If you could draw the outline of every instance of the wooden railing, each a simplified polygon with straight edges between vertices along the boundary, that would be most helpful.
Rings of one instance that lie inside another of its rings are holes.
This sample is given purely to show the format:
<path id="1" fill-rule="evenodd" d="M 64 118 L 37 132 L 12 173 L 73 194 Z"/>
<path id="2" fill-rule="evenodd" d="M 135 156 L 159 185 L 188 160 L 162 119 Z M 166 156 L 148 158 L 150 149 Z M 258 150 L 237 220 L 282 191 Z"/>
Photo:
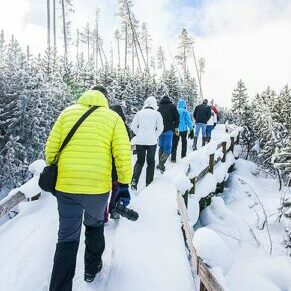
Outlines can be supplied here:
<path id="1" fill-rule="evenodd" d="M 220 150 L 222 147 L 223 157 L 218 157 L 215 161 L 215 153 L 209 155 L 209 162 L 208 166 L 195 177 L 191 179 L 192 188 L 184 193 L 177 192 L 177 198 L 178 210 L 180 215 L 182 226 L 183 233 L 186 245 L 188 249 L 190 256 L 190 261 L 192 269 L 195 270 L 200 279 L 200 291 L 222 291 L 224 290 L 213 274 L 209 267 L 197 254 L 196 250 L 193 243 L 193 237 L 194 233 L 193 228 L 190 227 L 189 222 L 187 211 L 188 203 L 188 195 L 194 195 L 198 183 L 202 181 L 205 176 L 209 173 L 214 173 L 215 166 L 220 162 L 225 163 L 227 155 L 230 152 L 234 153 L 235 145 L 239 143 L 240 137 L 239 133 L 236 140 L 235 137 L 231 137 L 231 143 L 229 149 L 227 149 L 227 142 L 223 142 L 217 146 L 217 150 Z M 187 177 L 191 170 L 190 165 L 186 172 Z M 229 169 L 230 173 L 233 169 L 233 165 Z M 210 196 L 214 193 L 209 193 Z"/>

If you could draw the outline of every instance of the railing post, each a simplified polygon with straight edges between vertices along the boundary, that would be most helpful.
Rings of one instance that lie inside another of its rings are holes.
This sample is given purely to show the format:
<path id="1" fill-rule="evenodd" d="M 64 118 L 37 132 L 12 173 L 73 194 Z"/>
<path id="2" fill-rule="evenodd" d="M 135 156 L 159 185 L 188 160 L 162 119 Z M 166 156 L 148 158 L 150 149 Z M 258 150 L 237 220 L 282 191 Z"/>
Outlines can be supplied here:
<path id="1" fill-rule="evenodd" d="M 182 195 L 187 209 L 188 207 L 188 197 L 189 191 L 188 190 L 183 194 L 185 195 Z"/>
<path id="2" fill-rule="evenodd" d="M 236 144 L 239 145 L 240 141 L 240 132 L 237 137 Z"/>
<path id="3" fill-rule="evenodd" d="M 227 148 L 227 142 L 223 142 L 222 144 L 222 148 L 223 154 L 222 161 L 223 163 L 226 162 Z"/>
<path id="4" fill-rule="evenodd" d="M 213 175 L 214 171 L 214 164 L 215 154 L 211 154 L 209 157 L 209 173 L 212 173 Z"/>
<path id="5" fill-rule="evenodd" d="M 205 286 L 201 280 L 200 281 L 200 291 L 207 291 L 206 287 Z"/>
<path id="6" fill-rule="evenodd" d="M 190 190 L 189 193 L 190 194 L 195 194 L 196 183 L 197 179 L 195 176 L 192 180 L 191 178 L 191 182 L 193 186 Z"/>
<path id="7" fill-rule="evenodd" d="M 234 152 L 235 138 L 233 137 L 231 137 L 231 145 L 230 149 L 232 153 Z"/>

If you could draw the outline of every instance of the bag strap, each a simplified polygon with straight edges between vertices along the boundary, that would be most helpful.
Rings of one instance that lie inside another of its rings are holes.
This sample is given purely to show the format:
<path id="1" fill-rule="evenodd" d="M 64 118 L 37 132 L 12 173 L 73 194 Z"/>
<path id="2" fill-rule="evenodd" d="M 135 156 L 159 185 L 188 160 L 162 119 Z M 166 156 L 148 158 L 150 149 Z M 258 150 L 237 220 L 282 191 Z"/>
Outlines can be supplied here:
<path id="1" fill-rule="evenodd" d="M 66 146 L 74 135 L 77 130 L 80 126 L 90 114 L 91 114 L 99 107 L 95 106 L 92 106 L 89 110 L 85 112 L 72 128 L 64 140 L 61 146 L 52 163 L 55 163 L 58 159 L 59 156 L 62 151 Z"/>

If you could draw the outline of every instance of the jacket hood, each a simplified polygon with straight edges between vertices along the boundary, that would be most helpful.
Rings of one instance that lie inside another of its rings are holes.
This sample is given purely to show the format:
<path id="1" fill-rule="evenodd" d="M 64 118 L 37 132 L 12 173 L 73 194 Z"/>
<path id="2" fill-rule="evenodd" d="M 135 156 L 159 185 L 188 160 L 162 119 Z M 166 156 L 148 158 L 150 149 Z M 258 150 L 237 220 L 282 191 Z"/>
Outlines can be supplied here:
<path id="1" fill-rule="evenodd" d="M 148 97 L 144 102 L 144 104 L 143 108 L 150 107 L 154 109 L 155 110 L 157 110 L 158 109 L 157 102 L 156 98 L 153 96 Z"/>
<path id="2" fill-rule="evenodd" d="M 180 109 L 186 109 L 186 101 L 183 99 L 179 99 L 178 103 L 177 104 L 177 108 Z"/>
<path id="3" fill-rule="evenodd" d="M 172 103 L 171 99 L 167 96 L 165 96 L 161 99 L 160 104 L 168 104 Z"/>
<path id="4" fill-rule="evenodd" d="M 77 103 L 80 104 L 90 106 L 108 107 L 108 101 L 104 95 L 100 91 L 94 90 L 88 90 L 80 97 Z"/>

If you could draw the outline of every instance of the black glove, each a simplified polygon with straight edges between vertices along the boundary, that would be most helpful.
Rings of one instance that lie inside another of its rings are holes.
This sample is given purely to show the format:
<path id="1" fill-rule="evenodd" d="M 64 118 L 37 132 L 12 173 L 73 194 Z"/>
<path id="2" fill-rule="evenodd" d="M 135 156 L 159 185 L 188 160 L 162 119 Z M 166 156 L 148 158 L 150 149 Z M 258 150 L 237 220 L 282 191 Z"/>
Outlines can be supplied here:
<path id="1" fill-rule="evenodd" d="M 129 205 L 131 198 L 129 191 L 129 187 L 128 184 L 119 184 L 119 190 L 118 195 L 116 201 L 121 201 L 125 207 L 126 206 Z"/>
<path id="2" fill-rule="evenodd" d="M 193 139 L 194 137 L 194 130 L 193 129 L 189 132 L 188 137 L 189 139 Z"/>

